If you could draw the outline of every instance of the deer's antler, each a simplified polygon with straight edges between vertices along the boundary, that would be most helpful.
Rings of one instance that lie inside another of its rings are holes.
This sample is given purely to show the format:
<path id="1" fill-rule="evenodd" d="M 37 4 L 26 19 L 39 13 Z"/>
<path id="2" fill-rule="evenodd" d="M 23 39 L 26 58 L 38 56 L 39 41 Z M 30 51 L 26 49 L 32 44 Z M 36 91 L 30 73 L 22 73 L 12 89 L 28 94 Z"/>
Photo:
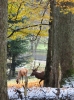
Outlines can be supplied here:
<path id="1" fill-rule="evenodd" d="M 39 64 L 36 69 L 37 71 L 40 65 L 40 61 Z"/>

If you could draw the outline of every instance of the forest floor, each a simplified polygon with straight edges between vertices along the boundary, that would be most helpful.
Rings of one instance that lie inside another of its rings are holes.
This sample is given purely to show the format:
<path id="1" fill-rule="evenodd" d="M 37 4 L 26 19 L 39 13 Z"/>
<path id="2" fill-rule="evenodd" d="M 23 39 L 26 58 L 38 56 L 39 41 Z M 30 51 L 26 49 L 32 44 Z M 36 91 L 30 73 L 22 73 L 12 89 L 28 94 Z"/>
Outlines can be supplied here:
<path id="1" fill-rule="evenodd" d="M 8 92 L 9 100 L 74 100 L 74 77 L 67 80 L 66 81 L 66 85 L 62 85 L 64 86 L 61 88 L 57 88 L 47 87 L 43 87 L 43 82 L 41 82 L 41 88 L 39 84 L 39 79 L 37 79 L 34 77 L 30 78 L 28 78 L 28 85 L 27 92 L 27 96 L 25 96 L 24 92 L 25 90 L 26 89 L 22 87 L 26 84 L 24 83 L 22 84 L 21 80 L 19 85 L 18 83 L 17 85 L 16 81 L 16 77 L 15 79 L 11 79 L 7 81 Z M 67 81 L 70 80 L 71 79 L 72 80 L 73 81 Z M 43 63 L 44 62 L 40 63 L 43 64 Z"/>
<path id="2" fill-rule="evenodd" d="M 39 84 L 39 79 L 33 78 L 32 79 L 28 79 L 28 84 L 27 93 L 26 91 L 27 96 L 25 96 L 25 91 L 24 93 L 25 89 L 26 88 L 22 88 L 24 87 L 22 86 L 26 84 L 24 82 L 23 85 L 21 81 L 20 84 L 18 84 L 16 83 L 16 79 L 14 79 L 8 80 L 7 84 L 8 88 L 8 92 L 9 100 L 74 100 L 74 87 L 70 87 L 56 88 L 47 87 L 43 87 L 43 82 L 41 82 L 41 88 Z"/>
<path id="3" fill-rule="evenodd" d="M 13 87 L 20 88 L 24 85 L 26 84 L 23 82 L 23 85 L 21 81 L 20 80 L 20 84 L 18 84 L 16 83 L 16 79 L 12 79 L 7 81 L 7 86 L 8 88 Z M 39 82 L 39 79 L 33 78 L 32 79 L 28 79 L 28 88 L 35 87 L 33 86 L 37 87 L 40 87 Z M 42 87 L 43 85 L 43 80 L 40 84 L 41 84 Z"/>

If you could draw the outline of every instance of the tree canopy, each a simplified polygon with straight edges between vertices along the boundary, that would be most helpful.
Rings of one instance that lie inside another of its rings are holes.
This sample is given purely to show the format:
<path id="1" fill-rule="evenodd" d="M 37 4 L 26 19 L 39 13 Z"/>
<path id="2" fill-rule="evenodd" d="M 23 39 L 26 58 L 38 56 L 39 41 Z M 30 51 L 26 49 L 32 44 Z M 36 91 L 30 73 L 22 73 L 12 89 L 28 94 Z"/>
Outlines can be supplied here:
<path id="1" fill-rule="evenodd" d="M 49 25 L 48 27 L 49 23 L 48 25 L 49 21 L 49 16 L 50 18 L 49 13 L 50 9 L 49 11 L 50 6 L 49 8 L 49 3 L 46 1 L 48 0 L 44 1 L 46 0 L 39 2 L 41 1 L 26 0 L 28 1 L 21 0 L 17 1 L 19 0 L 9 0 L 8 5 L 8 27 L 9 25 L 8 30 L 8 37 L 12 38 L 10 39 L 14 39 L 18 36 L 19 37 L 27 36 L 25 35 L 32 34 L 37 35 L 46 36 L 48 35 L 48 31 Z"/>

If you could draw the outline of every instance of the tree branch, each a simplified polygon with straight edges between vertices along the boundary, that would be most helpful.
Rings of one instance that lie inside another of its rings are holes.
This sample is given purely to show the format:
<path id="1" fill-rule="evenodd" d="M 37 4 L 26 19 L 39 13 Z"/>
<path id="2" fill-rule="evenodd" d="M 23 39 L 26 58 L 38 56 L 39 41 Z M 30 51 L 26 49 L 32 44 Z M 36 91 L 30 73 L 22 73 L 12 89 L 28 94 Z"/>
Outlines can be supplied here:
<path id="1" fill-rule="evenodd" d="M 40 33 L 41 31 L 42 26 L 43 18 L 41 20 L 41 22 L 40 29 L 38 33 L 37 34 L 36 38 L 31 41 L 35 41 Z M 50 2 L 49 1 L 49 0 L 48 1 L 44 10 L 42 17 L 44 16 L 46 11 L 47 11 L 48 6 Z"/>
<path id="2" fill-rule="evenodd" d="M 33 25 L 20 28 L 13 30 L 15 29 L 11 29 L 12 31 L 12 32 L 7 38 L 11 37 L 14 33 L 20 31 L 20 30 L 29 28 L 34 27 L 45 25 L 50 25 L 48 24 L 35 24 L 37 25 Z"/>
<path id="3" fill-rule="evenodd" d="M 19 6 L 17 12 L 15 20 L 16 20 L 19 13 L 19 11 L 22 5 L 23 2 L 24 4 L 24 1 L 22 1 Z"/>
<path id="4" fill-rule="evenodd" d="M 40 26 L 38 27 L 40 28 L 39 33 L 38 31 L 36 38 L 32 41 L 35 41 L 40 33 L 42 28 L 42 25 L 50 25 L 48 24 L 43 24 L 43 18 L 42 18 L 40 24 L 33 25 L 20 28 L 14 30 L 13 28 L 12 30 L 11 28 L 12 32 L 7 38 L 11 37 L 14 33 L 20 31 L 20 30 L 32 27 Z M 49 0 L 48 1 L 44 10 L 42 17 L 45 15 L 45 13 L 47 10 L 49 4 Z M 16 18 L 15 19 L 16 21 L 18 14 L 19 10 L 23 2 L 22 1 L 18 9 Z"/>

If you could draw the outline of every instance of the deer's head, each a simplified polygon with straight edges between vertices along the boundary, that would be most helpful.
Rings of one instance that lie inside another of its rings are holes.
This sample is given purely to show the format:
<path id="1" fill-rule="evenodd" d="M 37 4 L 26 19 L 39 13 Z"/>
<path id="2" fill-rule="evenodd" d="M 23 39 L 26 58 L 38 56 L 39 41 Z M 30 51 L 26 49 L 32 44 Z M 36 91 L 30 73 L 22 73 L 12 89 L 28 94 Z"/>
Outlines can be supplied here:
<path id="1" fill-rule="evenodd" d="M 38 66 L 36 67 L 38 68 L 34 68 L 33 67 L 32 72 L 30 76 L 34 76 L 40 65 L 40 62 Z"/>

